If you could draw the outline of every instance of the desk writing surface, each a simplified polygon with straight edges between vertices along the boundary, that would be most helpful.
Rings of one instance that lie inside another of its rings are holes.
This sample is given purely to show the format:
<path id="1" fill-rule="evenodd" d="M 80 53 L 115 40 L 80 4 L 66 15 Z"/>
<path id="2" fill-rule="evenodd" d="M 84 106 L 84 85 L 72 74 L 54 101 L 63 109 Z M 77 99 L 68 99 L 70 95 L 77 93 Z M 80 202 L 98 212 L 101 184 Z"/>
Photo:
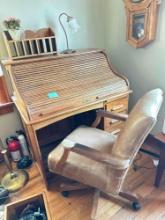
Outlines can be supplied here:
<path id="1" fill-rule="evenodd" d="M 35 59 L 30 62 L 26 62 L 16 63 L 11 66 L 12 77 L 18 92 L 27 109 L 30 120 L 34 120 L 39 119 L 53 113 L 61 111 L 66 111 L 67 109 L 78 108 L 83 105 L 93 103 L 99 100 L 106 100 L 107 96 L 123 93 L 129 90 L 126 80 L 113 72 L 108 62 L 106 55 L 101 51 L 95 51 L 90 53 L 82 53 L 75 56 L 69 55 L 59 59 L 58 56 L 48 59 L 44 59 L 37 61 Z"/>

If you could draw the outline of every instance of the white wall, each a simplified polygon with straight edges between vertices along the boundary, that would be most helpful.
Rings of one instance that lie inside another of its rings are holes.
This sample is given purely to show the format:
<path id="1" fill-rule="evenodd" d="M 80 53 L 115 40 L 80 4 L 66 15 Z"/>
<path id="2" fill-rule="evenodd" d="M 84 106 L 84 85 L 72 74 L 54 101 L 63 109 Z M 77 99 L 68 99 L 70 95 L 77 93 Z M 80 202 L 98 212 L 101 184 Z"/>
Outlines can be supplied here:
<path id="1" fill-rule="evenodd" d="M 22 23 L 22 27 L 25 29 L 36 29 L 49 26 L 55 30 L 57 38 L 58 49 L 62 50 L 66 48 L 65 38 L 62 29 L 59 24 L 58 17 L 61 12 L 66 12 L 70 15 L 76 17 L 81 27 L 78 33 L 74 34 L 67 28 L 69 36 L 70 46 L 73 48 L 101 47 L 104 47 L 103 35 L 104 35 L 103 19 L 104 19 L 102 15 L 103 11 L 104 0 L 46 0 L 48 1 L 41 0 L 29 1 L 25 0 L 19 1 L 21 0 L 0 0 L 0 15 L 1 31 L 3 27 L 2 21 L 9 16 L 13 16 L 21 19 Z M 1 57 L 7 54 L 5 52 L 6 50 L 2 41 L 0 44 Z M 66 23 L 66 19 L 64 16 L 64 23 L 67 27 Z M 2 40 L 2 35 L 0 39 Z"/>
<path id="2" fill-rule="evenodd" d="M 2 116 L 0 116 L 0 136 L 5 144 L 5 137 L 10 136 L 8 135 L 14 134 L 16 130 L 20 130 L 21 128 L 21 122 L 19 117 L 18 116 L 16 111 L 13 113 L 6 114 Z"/>
<path id="3" fill-rule="evenodd" d="M 36 29 L 49 26 L 52 27 L 55 32 L 57 37 L 57 41 L 58 49 L 61 50 L 66 49 L 65 37 L 60 26 L 59 27 L 58 17 L 61 12 L 66 12 L 70 15 L 76 17 L 81 27 L 78 33 L 74 34 L 68 29 L 70 48 L 87 48 L 98 47 L 104 48 L 104 17 L 102 16 L 103 10 L 104 0 L 39 0 L 20 0 L 0 0 L 0 33 L 3 29 L 2 21 L 9 16 L 13 16 L 21 19 L 22 23 L 22 27 L 25 29 Z M 19 119 L 15 111 L 14 113 L 0 116 L 0 135 L 4 140 L 6 136 L 14 133 L 18 129 L 22 126 L 21 125 Z M 2 58 L 7 55 L 5 47 L 3 41 L 1 32 L 0 35 L 0 57 Z M 65 23 L 65 17 L 64 19 L 64 25 Z"/>
<path id="4" fill-rule="evenodd" d="M 157 36 L 155 41 L 144 48 L 136 49 L 129 45 L 126 40 L 126 20 L 124 4 L 124 0 L 106 0 L 106 9 L 105 7 L 106 15 L 106 27 L 105 31 L 106 35 L 106 47 L 111 59 L 113 65 L 120 73 L 124 73 L 128 78 L 131 84 L 131 88 L 133 89 L 133 92 L 131 100 L 131 106 L 146 92 L 151 89 L 159 87 L 165 91 L 165 66 L 164 68 L 165 60 L 165 1 L 162 1 L 159 12 L 158 23 Z M 156 126 L 154 131 L 161 130 L 162 124 L 165 117 L 165 101 L 159 116 L 159 120 Z"/>

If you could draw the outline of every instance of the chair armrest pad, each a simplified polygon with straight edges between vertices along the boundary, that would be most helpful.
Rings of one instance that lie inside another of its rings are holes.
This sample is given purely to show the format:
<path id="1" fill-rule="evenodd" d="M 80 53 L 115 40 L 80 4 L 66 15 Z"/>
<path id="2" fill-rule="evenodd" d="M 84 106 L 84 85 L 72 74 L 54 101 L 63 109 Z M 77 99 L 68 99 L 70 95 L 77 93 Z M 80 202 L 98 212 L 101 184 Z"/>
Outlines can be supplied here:
<path id="1" fill-rule="evenodd" d="M 103 163 L 115 169 L 125 169 L 129 167 L 130 160 L 124 160 L 120 158 L 114 157 L 113 155 L 113 158 L 110 154 L 104 153 L 99 151 L 88 147 L 88 146 L 77 143 L 75 143 L 72 141 L 65 139 L 62 143 L 64 147 L 64 149 L 74 152 L 80 155 L 82 155 L 93 160 Z"/>
<path id="2" fill-rule="evenodd" d="M 97 115 L 95 120 L 92 125 L 92 127 L 97 127 L 100 122 L 102 117 L 106 118 L 117 119 L 115 120 L 126 121 L 128 117 L 128 115 L 126 114 L 113 112 L 105 110 L 100 110 L 102 109 L 98 110 L 97 111 Z"/>

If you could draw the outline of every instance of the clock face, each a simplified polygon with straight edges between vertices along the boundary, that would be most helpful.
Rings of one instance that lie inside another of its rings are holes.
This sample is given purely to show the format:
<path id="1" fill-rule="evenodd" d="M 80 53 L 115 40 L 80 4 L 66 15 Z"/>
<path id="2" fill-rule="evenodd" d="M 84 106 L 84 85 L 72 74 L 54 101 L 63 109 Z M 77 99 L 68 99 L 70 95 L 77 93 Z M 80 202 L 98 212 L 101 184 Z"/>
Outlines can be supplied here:
<path id="1" fill-rule="evenodd" d="M 130 0 L 134 3 L 138 3 L 144 0 Z"/>
<path id="2" fill-rule="evenodd" d="M 132 37 L 137 40 L 142 39 L 144 37 L 145 33 L 145 14 L 137 14 L 133 15 L 133 24 L 132 33 Z"/>

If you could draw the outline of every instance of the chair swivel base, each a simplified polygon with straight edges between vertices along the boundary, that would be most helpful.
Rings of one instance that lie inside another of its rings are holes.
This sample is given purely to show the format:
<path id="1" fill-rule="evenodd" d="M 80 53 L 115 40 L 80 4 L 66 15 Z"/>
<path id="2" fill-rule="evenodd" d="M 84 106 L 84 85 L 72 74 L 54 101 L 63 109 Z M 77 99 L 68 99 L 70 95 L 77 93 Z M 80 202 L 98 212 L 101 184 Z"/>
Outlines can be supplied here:
<path id="1" fill-rule="evenodd" d="M 60 190 L 61 194 L 65 197 L 69 197 L 71 191 L 79 190 L 89 188 L 91 187 L 89 186 L 78 183 L 62 183 L 60 186 Z M 125 199 L 131 202 L 131 206 L 134 211 L 137 211 L 141 209 L 141 205 L 139 200 L 137 196 L 135 195 L 137 194 L 133 194 L 128 192 L 120 192 L 118 198 L 121 199 L 119 198 Z M 96 190 L 96 192 L 98 191 L 100 190 Z M 111 196 L 107 195 L 110 197 L 113 197 Z M 96 198 L 99 199 L 99 197 Z"/>

